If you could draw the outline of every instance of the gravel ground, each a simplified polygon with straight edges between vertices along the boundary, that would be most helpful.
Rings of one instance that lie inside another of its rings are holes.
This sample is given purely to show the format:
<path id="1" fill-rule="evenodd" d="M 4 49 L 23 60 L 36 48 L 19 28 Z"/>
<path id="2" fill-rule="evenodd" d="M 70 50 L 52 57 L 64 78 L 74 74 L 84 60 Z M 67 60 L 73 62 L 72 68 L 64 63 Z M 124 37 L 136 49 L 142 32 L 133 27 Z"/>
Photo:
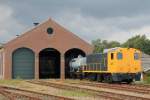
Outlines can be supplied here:
<path id="1" fill-rule="evenodd" d="M 65 84 L 75 86 L 86 88 L 96 90 L 109 92 L 122 94 L 134 96 L 143 97 L 150 98 L 150 94 L 143 94 L 132 92 L 120 90 L 110 89 L 106 88 L 102 88 L 94 87 L 84 85 L 70 84 L 74 82 L 77 83 L 81 82 L 78 80 L 76 80 L 72 81 L 74 80 L 66 80 L 65 82 L 57 81 L 59 80 L 55 81 L 56 80 L 52 81 L 54 80 L 50 81 L 52 80 L 46 80 L 44 81 L 57 83 L 61 84 Z"/>
<path id="2" fill-rule="evenodd" d="M 5 81 L 0 81 L 0 85 L 15 87 L 27 90 L 31 90 L 37 92 L 37 91 L 43 93 L 54 95 L 61 96 L 70 97 L 74 99 L 81 100 L 107 100 L 93 95 L 88 92 L 85 92 L 78 90 L 79 91 L 75 90 L 67 90 L 59 89 L 51 87 L 39 85 L 30 83 L 23 80 L 20 81 L 16 80 L 7 80 Z M 56 83 L 62 84 L 66 84 L 86 88 L 93 89 L 97 90 L 102 91 L 117 93 L 136 96 L 143 97 L 145 97 L 150 98 L 150 95 L 148 94 L 142 94 L 131 92 L 129 92 L 121 90 L 117 90 L 105 88 L 101 88 L 93 87 L 84 85 L 72 84 L 75 83 L 79 83 L 82 81 L 78 80 L 64 80 L 66 81 L 55 80 L 51 79 L 53 80 L 44 80 L 44 81 Z M 0 95 L 0 100 L 9 100 L 2 95 Z"/>
<path id="3" fill-rule="evenodd" d="M 4 96 L 0 94 L 0 100 L 10 100 Z"/>
<path id="4" fill-rule="evenodd" d="M 43 86 L 30 83 L 23 81 L 22 82 L 15 84 L 16 83 L 12 84 L 8 83 L 10 84 L 0 84 L 3 86 L 9 86 L 17 88 L 19 88 L 27 90 L 31 90 L 36 92 L 38 91 L 40 93 L 50 94 L 52 95 L 63 96 L 79 100 L 102 100 L 104 99 L 95 96 L 87 92 L 85 92 L 74 90 L 70 91 L 72 90 L 67 90 L 59 89 L 51 87 Z M 6 99 L 1 99 L 4 100 Z M 49 100 L 48 98 L 47 100 Z"/>

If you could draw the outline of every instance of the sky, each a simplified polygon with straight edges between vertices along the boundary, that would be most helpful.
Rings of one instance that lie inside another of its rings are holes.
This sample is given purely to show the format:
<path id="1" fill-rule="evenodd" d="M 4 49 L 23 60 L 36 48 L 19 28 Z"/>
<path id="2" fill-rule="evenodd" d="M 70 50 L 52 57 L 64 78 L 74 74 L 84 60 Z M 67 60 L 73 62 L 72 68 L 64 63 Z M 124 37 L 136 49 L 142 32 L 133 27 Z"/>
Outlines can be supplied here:
<path id="1" fill-rule="evenodd" d="M 61 25 L 77 35 L 83 39 L 88 42 L 92 42 L 91 41 L 99 38 L 104 40 L 124 42 L 129 38 L 136 35 L 141 35 L 145 34 L 150 40 L 150 0 L 0 0 L 0 43 L 5 43 L 10 40 L 30 29 L 33 27 L 33 22 L 37 22 L 41 23 L 49 18 L 51 18 Z"/>

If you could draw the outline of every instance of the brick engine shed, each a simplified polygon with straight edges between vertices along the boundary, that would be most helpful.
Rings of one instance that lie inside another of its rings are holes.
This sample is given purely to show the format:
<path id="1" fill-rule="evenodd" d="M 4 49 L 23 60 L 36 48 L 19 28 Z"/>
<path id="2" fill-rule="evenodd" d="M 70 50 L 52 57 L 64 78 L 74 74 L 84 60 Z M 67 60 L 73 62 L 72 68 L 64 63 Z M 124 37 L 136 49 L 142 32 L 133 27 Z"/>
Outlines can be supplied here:
<path id="1" fill-rule="evenodd" d="M 64 79 L 70 77 L 69 72 L 69 63 L 70 59 L 77 57 L 80 55 L 85 56 L 88 54 L 92 53 L 93 49 L 91 45 L 80 38 L 57 23 L 51 19 L 48 19 L 48 20 L 36 26 L 30 30 L 10 41 L 4 45 L 2 49 L 0 49 L 0 78 L 3 79 L 15 79 L 19 78 L 24 79 L 40 79 L 59 78 Z"/>

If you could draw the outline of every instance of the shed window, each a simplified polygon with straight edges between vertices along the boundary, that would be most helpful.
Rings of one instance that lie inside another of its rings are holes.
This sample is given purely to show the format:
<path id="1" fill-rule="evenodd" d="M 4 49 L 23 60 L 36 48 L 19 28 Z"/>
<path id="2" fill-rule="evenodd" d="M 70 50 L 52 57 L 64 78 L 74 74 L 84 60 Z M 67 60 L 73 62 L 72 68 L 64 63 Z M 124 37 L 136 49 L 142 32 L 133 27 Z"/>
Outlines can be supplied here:
<path id="1" fill-rule="evenodd" d="M 118 53 L 117 54 L 117 59 L 120 60 L 124 57 L 123 56 L 121 52 L 120 52 Z"/>
<path id="2" fill-rule="evenodd" d="M 111 60 L 115 59 L 114 58 L 114 53 L 111 53 Z"/>
<path id="3" fill-rule="evenodd" d="M 47 32 L 50 36 L 53 32 L 53 29 L 50 27 L 48 29 L 47 27 Z"/>
<path id="4" fill-rule="evenodd" d="M 139 53 L 134 53 L 134 59 L 137 60 L 139 59 Z"/>

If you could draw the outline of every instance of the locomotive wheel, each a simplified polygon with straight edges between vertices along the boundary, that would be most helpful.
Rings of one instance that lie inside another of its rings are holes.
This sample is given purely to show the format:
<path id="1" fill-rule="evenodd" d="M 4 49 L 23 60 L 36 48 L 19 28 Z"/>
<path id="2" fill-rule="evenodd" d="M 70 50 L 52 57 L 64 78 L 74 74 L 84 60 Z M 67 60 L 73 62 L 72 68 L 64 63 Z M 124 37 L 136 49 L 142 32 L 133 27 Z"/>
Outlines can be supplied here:
<path id="1" fill-rule="evenodd" d="M 129 79 L 127 82 L 127 84 L 131 84 L 133 81 L 133 79 Z"/>
<path id="2" fill-rule="evenodd" d="M 95 74 L 89 74 L 88 78 L 89 78 L 90 81 L 96 81 L 97 79 L 97 75 Z"/>
<path id="3" fill-rule="evenodd" d="M 102 82 L 104 79 L 102 75 L 101 74 L 97 74 L 97 80 L 98 82 Z"/>
<path id="4" fill-rule="evenodd" d="M 112 83 L 113 81 L 111 74 L 107 74 L 105 75 L 104 76 L 104 82 L 108 83 Z"/>

